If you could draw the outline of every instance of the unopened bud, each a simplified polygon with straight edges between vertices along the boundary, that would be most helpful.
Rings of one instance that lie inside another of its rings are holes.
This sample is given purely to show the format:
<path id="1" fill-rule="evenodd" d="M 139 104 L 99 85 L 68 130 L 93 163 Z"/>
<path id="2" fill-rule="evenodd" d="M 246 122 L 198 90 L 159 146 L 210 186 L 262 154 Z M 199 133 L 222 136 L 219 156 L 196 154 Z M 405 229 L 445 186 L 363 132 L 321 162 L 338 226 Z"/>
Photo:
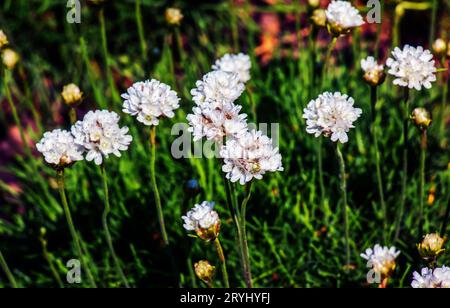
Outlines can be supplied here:
<path id="1" fill-rule="evenodd" d="M 83 98 L 83 93 L 78 86 L 72 83 L 63 87 L 63 90 L 61 94 L 65 103 L 69 106 L 74 107 L 80 104 Z"/>
<path id="2" fill-rule="evenodd" d="M 428 128 L 432 122 L 431 115 L 428 111 L 424 108 L 419 107 L 414 109 L 410 117 L 414 123 L 418 128 L 423 130 Z"/>
<path id="3" fill-rule="evenodd" d="M 326 19 L 327 21 L 325 10 L 321 9 L 315 9 L 310 17 L 313 23 L 318 27 L 325 27 L 326 25 Z"/>
<path id="4" fill-rule="evenodd" d="M 215 270 L 215 267 L 210 264 L 208 260 L 202 260 L 197 263 L 194 264 L 195 273 L 198 278 L 204 282 L 209 285 L 212 283 Z"/>
<path id="5" fill-rule="evenodd" d="M 2 59 L 3 63 L 7 68 L 12 70 L 20 60 L 20 57 L 14 50 L 10 49 L 4 49 L 2 52 Z"/>
<path id="6" fill-rule="evenodd" d="M 308 0 L 308 6 L 312 8 L 316 8 L 319 7 L 320 3 L 320 0 Z"/>
<path id="7" fill-rule="evenodd" d="M 7 45 L 9 43 L 8 40 L 7 36 L 6 35 L 3 31 L 4 30 L 0 30 L 0 49 Z"/>
<path id="8" fill-rule="evenodd" d="M 173 25 L 180 25 L 181 21 L 183 18 L 184 17 L 180 9 L 176 8 L 167 8 L 165 13 L 165 17 L 168 24 Z"/>
<path id="9" fill-rule="evenodd" d="M 432 46 L 433 48 L 434 53 L 437 55 L 443 55 L 446 53 L 447 45 L 447 44 L 443 39 L 439 38 L 435 40 Z"/>
<path id="10" fill-rule="evenodd" d="M 372 69 L 374 70 L 369 70 L 365 72 L 363 77 L 366 82 L 372 86 L 376 86 L 380 85 L 385 81 L 386 75 L 384 71 L 385 70 Z"/>
<path id="11" fill-rule="evenodd" d="M 445 242 L 445 238 L 439 237 L 441 236 L 437 233 L 430 233 L 432 234 L 427 234 L 423 239 L 421 243 L 417 245 L 418 251 L 421 257 L 425 259 L 426 260 L 434 260 L 439 256 L 444 253 L 445 249 L 443 247 Z"/>

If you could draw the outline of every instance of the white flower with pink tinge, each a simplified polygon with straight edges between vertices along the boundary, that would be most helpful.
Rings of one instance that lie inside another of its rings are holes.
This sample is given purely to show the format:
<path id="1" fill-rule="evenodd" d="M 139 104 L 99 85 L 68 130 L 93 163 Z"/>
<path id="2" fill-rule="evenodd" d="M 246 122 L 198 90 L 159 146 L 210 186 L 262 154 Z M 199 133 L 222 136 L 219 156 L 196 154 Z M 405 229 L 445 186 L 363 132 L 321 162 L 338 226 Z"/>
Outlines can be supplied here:
<path id="1" fill-rule="evenodd" d="M 412 288 L 450 288 L 450 268 L 445 266 L 441 266 L 443 267 L 438 267 L 434 269 L 422 268 L 421 273 L 415 272 L 413 274 L 413 280 L 411 284 Z"/>
<path id="2" fill-rule="evenodd" d="M 241 82 L 245 83 L 249 81 L 251 77 L 250 75 L 251 63 L 250 58 L 248 55 L 241 53 L 237 54 L 226 54 L 215 62 L 215 63 L 212 67 L 213 70 L 220 70 L 225 72 L 237 74 Z"/>

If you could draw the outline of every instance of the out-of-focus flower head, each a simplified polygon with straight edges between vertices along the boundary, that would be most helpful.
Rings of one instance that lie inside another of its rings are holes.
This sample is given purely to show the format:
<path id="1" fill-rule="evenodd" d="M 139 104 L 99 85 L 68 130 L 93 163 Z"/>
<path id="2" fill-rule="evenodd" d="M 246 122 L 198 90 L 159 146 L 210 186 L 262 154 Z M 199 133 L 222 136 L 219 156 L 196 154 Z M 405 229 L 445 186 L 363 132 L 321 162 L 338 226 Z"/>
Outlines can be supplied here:
<path id="1" fill-rule="evenodd" d="M 226 173 L 226 178 L 233 182 L 239 182 L 242 186 L 253 179 L 261 179 L 266 172 L 270 172 L 283 171 L 282 162 L 282 157 L 278 149 L 273 147 L 272 140 L 260 131 L 253 130 L 248 131 L 237 139 L 229 139 L 220 151 L 220 156 L 225 160 L 221 170 Z"/>
<path id="2" fill-rule="evenodd" d="M 365 59 L 361 59 L 361 67 L 364 73 L 363 77 L 366 82 L 372 86 L 376 86 L 381 84 L 384 82 L 386 75 L 384 72 L 384 67 L 383 65 L 379 65 L 372 56 L 370 56 Z"/>
<path id="3" fill-rule="evenodd" d="M 0 49 L 1 49 L 9 43 L 8 40 L 7 36 L 6 35 L 3 31 L 3 30 L 0 29 Z"/>
<path id="4" fill-rule="evenodd" d="M 183 227 L 188 231 L 195 231 L 198 237 L 206 241 L 212 241 L 216 239 L 219 235 L 221 222 L 219 216 L 217 212 L 213 210 L 214 204 L 213 202 L 204 201 L 200 204 L 196 204 L 194 208 L 189 211 L 186 216 L 182 216 L 184 223 Z"/>
<path id="5" fill-rule="evenodd" d="M 433 43 L 432 47 L 435 54 L 440 56 L 445 54 L 447 49 L 447 44 L 444 39 L 440 38 L 437 38 Z"/>
<path id="6" fill-rule="evenodd" d="M 321 9 L 315 9 L 312 13 L 310 18 L 314 24 L 315 25 L 318 27 L 326 27 L 326 23 L 327 19 L 326 15 L 325 10 Z"/>
<path id="7" fill-rule="evenodd" d="M 420 107 L 413 109 L 411 116 L 410 117 L 413 122 L 418 128 L 422 130 L 426 129 L 431 125 L 432 121 L 430 112 L 424 108 Z"/>
<path id="8" fill-rule="evenodd" d="M 418 251 L 421 257 L 428 261 L 433 260 L 434 260 L 445 252 L 444 246 L 445 240 L 445 238 L 443 238 L 437 233 L 430 233 L 432 234 L 428 234 L 423 238 L 422 242 L 417 245 Z"/>
<path id="9" fill-rule="evenodd" d="M 137 82 L 132 85 L 122 97 L 125 100 L 123 106 L 123 112 L 137 117 L 137 120 L 147 126 L 158 125 L 160 117 L 174 118 L 174 110 L 179 108 L 179 99 L 176 92 L 172 90 L 169 86 L 154 79 L 141 82 Z"/>
<path id="10" fill-rule="evenodd" d="M 12 70 L 20 60 L 20 56 L 14 50 L 7 48 L 1 52 L 3 64 L 9 69 Z"/>
<path id="11" fill-rule="evenodd" d="M 87 153 L 86 158 L 87 161 L 94 161 L 96 165 L 102 165 L 104 158 L 108 158 L 111 153 L 120 158 L 121 154 L 120 151 L 126 151 L 128 148 L 132 140 L 132 136 L 127 134 L 129 130 L 126 126 L 121 128 L 118 123 L 120 118 L 116 113 L 105 110 L 98 110 L 94 111 L 89 111 L 84 117 L 82 121 L 77 121 L 72 127 L 72 133 L 75 139 L 75 143 L 83 147 Z"/>
<path id="12" fill-rule="evenodd" d="M 315 100 L 310 101 L 306 108 L 304 110 L 303 118 L 305 118 L 307 127 L 306 130 L 309 134 L 314 134 L 316 138 L 323 134 L 326 137 L 330 137 L 333 142 L 339 141 L 345 144 L 348 140 L 347 132 L 354 127 L 353 123 L 359 118 L 362 113 L 362 110 L 353 106 L 354 102 L 353 98 L 339 92 L 332 93 L 328 92 L 324 92 Z"/>
<path id="13" fill-rule="evenodd" d="M 391 276 L 394 271 L 396 267 L 396 263 L 395 259 L 397 258 L 401 251 L 397 251 L 395 247 L 383 247 L 378 244 L 376 244 L 373 249 L 371 248 L 366 249 L 365 253 L 362 253 L 360 256 L 368 261 L 374 272 L 380 274 L 383 279 Z"/>
<path id="14" fill-rule="evenodd" d="M 226 72 L 231 73 L 237 74 L 241 82 L 245 83 L 250 80 L 251 61 L 249 56 L 240 52 L 239 54 L 226 54 L 215 62 L 215 63 L 212 67 L 213 70 L 221 70 Z"/>
<path id="15" fill-rule="evenodd" d="M 431 82 L 436 81 L 436 72 L 435 61 L 433 60 L 433 56 L 429 50 L 425 50 L 420 46 L 416 48 L 408 45 L 405 45 L 403 49 L 396 47 L 392 53 L 392 58 L 388 58 L 386 64 L 389 68 L 388 74 L 389 74 L 395 77 L 393 84 L 412 89 L 420 90 L 424 87 L 429 90 L 432 86 Z"/>
<path id="16" fill-rule="evenodd" d="M 338 36 L 348 34 L 353 28 L 358 27 L 364 24 L 363 18 L 362 17 L 357 9 L 351 5 L 351 3 L 347 1 L 335 1 L 333 0 L 328 6 L 326 10 L 326 15 L 328 28 L 330 33 L 334 36 Z"/>
<path id="17" fill-rule="evenodd" d="M 181 22 L 184 17 L 180 9 L 178 8 L 167 8 L 165 12 L 165 14 L 166 22 L 171 25 L 180 25 Z"/>
<path id="18" fill-rule="evenodd" d="M 36 145 L 36 149 L 43 154 L 45 161 L 55 169 L 60 170 L 70 166 L 77 161 L 83 160 L 83 156 L 84 148 L 74 142 L 74 138 L 70 132 L 60 129 L 56 129 L 50 132 L 45 132 L 42 139 Z"/>
<path id="19" fill-rule="evenodd" d="M 83 93 L 77 85 L 73 83 L 64 86 L 61 94 L 65 103 L 69 106 L 74 107 L 80 104 L 83 98 Z"/>
<path id="20" fill-rule="evenodd" d="M 450 288 L 450 268 L 446 267 L 447 266 L 443 266 L 434 269 L 422 268 L 421 273 L 415 272 L 413 274 L 413 280 L 411 284 L 412 288 Z"/>

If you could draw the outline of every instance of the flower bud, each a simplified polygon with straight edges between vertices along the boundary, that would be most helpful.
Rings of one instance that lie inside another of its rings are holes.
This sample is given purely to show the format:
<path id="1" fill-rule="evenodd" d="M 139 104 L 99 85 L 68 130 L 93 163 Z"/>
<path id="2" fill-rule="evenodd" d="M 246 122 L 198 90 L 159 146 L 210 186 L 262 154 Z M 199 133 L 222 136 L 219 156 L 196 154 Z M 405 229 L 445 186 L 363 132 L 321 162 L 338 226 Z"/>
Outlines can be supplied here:
<path id="1" fill-rule="evenodd" d="M 428 128 L 432 122 L 431 115 L 428 111 L 424 108 L 419 107 L 414 109 L 410 117 L 414 123 L 418 128 L 423 130 Z"/>
<path id="2" fill-rule="evenodd" d="M 318 27 L 325 27 L 326 25 L 326 15 L 325 10 L 321 9 L 315 9 L 310 17 L 313 23 Z"/>
<path id="3" fill-rule="evenodd" d="M 421 243 L 417 245 L 418 251 L 421 257 L 425 259 L 426 260 L 433 260 L 442 254 L 445 250 L 443 247 L 445 242 L 445 238 L 439 237 L 441 236 L 437 233 L 430 233 L 432 234 L 427 234 L 423 239 Z"/>
<path id="4" fill-rule="evenodd" d="M 7 45 L 9 43 L 8 40 L 7 36 L 6 35 L 3 31 L 4 30 L 0 30 L 0 49 Z"/>
<path id="5" fill-rule="evenodd" d="M 444 55 L 446 51 L 447 47 L 447 45 L 445 41 L 443 39 L 439 38 L 435 40 L 432 46 L 434 51 L 436 55 Z"/>
<path id="6" fill-rule="evenodd" d="M 74 107 L 80 104 L 83 98 L 83 92 L 81 92 L 80 88 L 75 84 L 71 83 L 63 87 L 63 90 L 61 94 L 65 103 L 66 104 L 71 107 Z"/>
<path id="7" fill-rule="evenodd" d="M 184 17 L 180 9 L 176 8 L 167 8 L 165 13 L 165 17 L 168 24 L 173 25 L 180 25 L 181 21 L 183 18 Z"/>
<path id="8" fill-rule="evenodd" d="M 4 49 L 2 53 L 2 59 L 3 63 L 7 68 L 12 70 L 20 60 L 20 56 L 14 51 L 11 49 Z"/>
<path id="9" fill-rule="evenodd" d="M 210 264 L 209 261 L 205 260 L 198 261 L 200 262 L 194 264 L 194 266 L 195 272 L 197 277 L 204 282 L 209 285 L 212 283 L 215 270 L 215 267 Z"/>
<path id="10" fill-rule="evenodd" d="M 315 9 L 315 8 L 319 7 L 320 3 L 320 0 L 308 0 L 308 6 Z"/>
<path id="11" fill-rule="evenodd" d="M 365 72 L 363 77 L 366 82 L 370 85 L 372 86 L 376 86 L 380 85 L 385 81 L 386 75 L 384 71 L 385 70 L 381 70 L 373 69 L 375 70 L 370 70 Z"/>

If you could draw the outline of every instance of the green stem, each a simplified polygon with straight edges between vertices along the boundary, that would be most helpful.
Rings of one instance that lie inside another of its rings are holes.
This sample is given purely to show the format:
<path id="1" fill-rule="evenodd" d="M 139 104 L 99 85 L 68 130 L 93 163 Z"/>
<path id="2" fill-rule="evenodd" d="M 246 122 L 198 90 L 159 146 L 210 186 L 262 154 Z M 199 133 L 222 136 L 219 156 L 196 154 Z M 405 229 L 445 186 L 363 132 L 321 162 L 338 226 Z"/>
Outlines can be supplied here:
<path id="1" fill-rule="evenodd" d="M 441 230 L 440 234 L 442 235 L 446 234 L 447 228 L 448 223 L 450 215 L 450 168 L 448 168 L 447 171 L 447 205 L 445 213 L 443 219 L 442 223 Z"/>
<path id="2" fill-rule="evenodd" d="M 346 260 L 346 265 L 350 265 L 350 257 L 349 230 L 348 207 L 346 187 L 346 177 L 345 162 L 341 151 L 338 143 L 336 143 L 336 151 L 340 169 L 340 187 L 342 198 L 342 207 L 344 222 L 345 238 Z"/>
<path id="3" fill-rule="evenodd" d="M 69 114 L 70 122 L 72 125 L 76 123 L 77 121 L 77 113 L 75 108 L 71 107 L 69 111 Z"/>
<path id="4" fill-rule="evenodd" d="M 256 104 L 253 97 L 253 94 L 249 86 L 248 87 L 247 85 L 246 90 L 250 103 L 253 116 L 253 120 L 256 124 L 257 122 L 257 113 Z"/>
<path id="5" fill-rule="evenodd" d="M 101 37 L 102 46 L 103 54 L 105 65 L 105 69 L 108 82 L 110 87 L 112 98 L 115 102 L 120 103 L 121 101 L 120 97 L 117 91 L 111 71 L 109 53 L 108 54 L 107 39 L 105 22 L 104 13 L 104 8 L 101 8 L 99 14 L 100 23 Z"/>
<path id="6" fill-rule="evenodd" d="M 437 14 L 438 4 L 438 0 L 432 0 L 432 7 L 431 22 L 430 27 L 429 42 L 429 46 L 431 47 L 434 41 L 435 37 L 436 24 Z"/>
<path id="7" fill-rule="evenodd" d="M 317 157 L 319 182 L 320 192 L 320 203 L 323 210 L 323 207 L 325 203 L 325 189 L 323 175 L 323 166 L 322 147 L 322 138 L 319 138 L 319 139 L 316 145 L 317 149 Z"/>
<path id="8" fill-rule="evenodd" d="M 333 37 L 331 42 L 328 46 L 324 64 L 322 69 L 321 80 L 321 87 L 323 87 L 323 85 L 328 68 L 331 55 L 337 42 L 338 37 L 334 36 Z"/>
<path id="9" fill-rule="evenodd" d="M 112 257 L 118 274 L 126 288 L 130 287 L 125 275 L 123 271 L 116 253 L 114 248 L 112 239 L 108 225 L 108 218 L 111 211 L 110 203 L 109 198 L 109 194 L 107 176 L 104 163 L 101 166 L 101 170 L 104 190 L 105 206 L 102 217 L 102 222 L 105 235 L 108 247 L 110 251 Z"/>
<path id="10" fill-rule="evenodd" d="M 387 219 L 387 210 L 384 197 L 383 183 L 382 179 L 380 161 L 380 153 L 378 143 L 378 133 L 376 129 L 376 114 L 377 92 L 377 87 L 371 86 L 371 102 L 372 126 L 371 128 L 373 140 L 373 144 L 375 155 L 375 161 L 376 173 L 378 188 L 379 197 L 382 209 L 383 215 L 383 237 L 386 244 L 387 238 L 387 234 L 386 236 L 388 222 Z"/>
<path id="11" fill-rule="evenodd" d="M 139 39 L 140 41 L 141 55 L 144 62 L 148 60 L 146 58 L 147 56 L 147 45 L 145 40 L 144 29 L 142 21 L 141 6 L 141 0 L 136 0 L 135 14 L 138 31 Z"/>
<path id="12" fill-rule="evenodd" d="M 241 206 L 239 224 L 240 222 L 241 236 L 242 255 L 244 264 L 244 277 L 246 282 L 247 288 L 253 288 L 253 284 L 252 280 L 250 260 L 246 230 L 246 210 L 248 202 L 251 196 L 253 183 L 252 181 L 249 186 L 247 195 L 243 201 Z"/>
<path id="13" fill-rule="evenodd" d="M 404 103 L 403 118 L 404 116 L 403 123 L 403 169 L 402 178 L 401 199 L 400 206 L 398 214 L 395 234 L 394 241 L 395 242 L 398 240 L 402 223 L 401 224 L 405 205 L 406 201 L 406 194 L 408 163 L 408 149 L 409 145 L 408 138 L 408 124 L 410 120 L 409 117 L 409 92 L 408 88 L 404 88 Z"/>
<path id="14" fill-rule="evenodd" d="M 12 288 L 18 288 L 18 286 L 14 276 L 10 270 L 4 257 L 0 249 L 0 264 L 6 275 L 10 283 Z"/>
<path id="15" fill-rule="evenodd" d="M 418 239 L 422 238 L 423 231 L 424 217 L 424 202 L 425 194 L 424 190 L 425 182 L 425 164 L 427 144 L 427 130 L 423 129 L 421 133 L 422 133 L 421 137 L 421 141 L 420 164 L 420 170 L 419 199 L 419 230 Z"/>
<path id="16" fill-rule="evenodd" d="M 221 265 L 223 278 L 224 280 L 225 287 L 228 288 L 230 287 L 228 273 L 227 268 L 226 261 L 223 250 L 222 246 L 218 237 L 217 237 L 214 242 Z"/>
<path id="17" fill-rule="evenodd" d="M 67 199 L 65 189 L 64 170 L 57 170 L 57 177 L 59 192 L 66 218 L 72 238 L 75 244 L 75 247 L 79 258 L 87 274 L 89 282 L 93 288 L 97 288 L 94 278 L 83 255 L 80 240 L 77 232 L 74 225 Z"/>
<path id="18" fill-rule="evenodd" d="M 156 160 L 156 126 L 152 126 L 150 134 L 151 152 L 151 165 L 150 163 L 151 181 L 152 187 L 154 194 L 158 217 L 164 244 L 165 246 L 169 246 L 169 241 L 165 225 L 163 212 L 161 202 L 160 196 L 156 180 L 156 172 L 155 168 Z"/>

